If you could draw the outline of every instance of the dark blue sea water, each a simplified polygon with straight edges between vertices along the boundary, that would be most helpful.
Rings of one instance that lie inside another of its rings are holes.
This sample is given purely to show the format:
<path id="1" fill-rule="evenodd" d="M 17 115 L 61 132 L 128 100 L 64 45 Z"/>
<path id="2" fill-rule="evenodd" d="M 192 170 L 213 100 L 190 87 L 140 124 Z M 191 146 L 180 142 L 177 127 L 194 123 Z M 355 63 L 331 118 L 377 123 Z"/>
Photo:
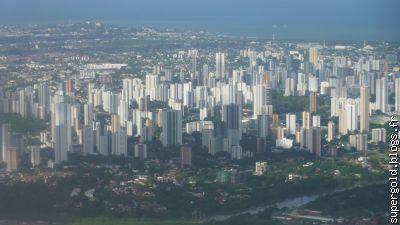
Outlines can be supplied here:
<path id="1" fill-rule="evenodd" d="M 234 35 L 270 38 L 274 32 L 276 39 L 329 40 L 358 40 L 387 41 L 400 41 L 400 0 L 241 0 L 103 0 L 0 0 L 0 24 L 5 25 L 49 24 L 88 21 L 98 21 L 120 25 L 137 27 L 148 26 L 159 28 L 171 28 L 197 31 L 201 30 Z"/>

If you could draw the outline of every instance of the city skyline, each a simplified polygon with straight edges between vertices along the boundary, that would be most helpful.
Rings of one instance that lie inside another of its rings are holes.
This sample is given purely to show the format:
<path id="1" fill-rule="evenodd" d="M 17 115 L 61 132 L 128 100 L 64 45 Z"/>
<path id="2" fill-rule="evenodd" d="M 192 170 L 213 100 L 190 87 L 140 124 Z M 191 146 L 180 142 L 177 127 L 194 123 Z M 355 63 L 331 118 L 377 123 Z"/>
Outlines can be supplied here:
<path id="1" fill-rule="evenodd" d="M 290 0 L 274 1 L 200 1 L 167 0 L 129 1 L 6 0 L 0 4 L 0 224 L 29 225 L 189 225 L 255 225 L 354 224 L 365 225 L 398 224 L 398 160 L 400 105 L 400 41 L 398 1 Z"/>

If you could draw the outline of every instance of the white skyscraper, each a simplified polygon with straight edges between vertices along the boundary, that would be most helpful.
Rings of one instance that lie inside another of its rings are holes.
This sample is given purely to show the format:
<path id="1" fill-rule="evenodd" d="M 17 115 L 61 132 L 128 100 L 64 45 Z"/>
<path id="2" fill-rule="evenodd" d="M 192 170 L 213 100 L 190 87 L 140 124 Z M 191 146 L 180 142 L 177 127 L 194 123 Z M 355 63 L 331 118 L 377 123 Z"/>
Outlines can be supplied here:
<path id="1" fill-rule="evenodd" d="M 31 146 L 29 147 L 31 154 L 31 162 L 32 166 L 36 167 L 37 166 L 39 165 L 40 161 L 40 147 L 38 146 Z"/>
<path id="2" fill-rule="evenodd" d="M 197 78 L 197 62 L 198 50 L 196 49 L 191 49 L 190 51 L 189 49 L 189 54 L 191 58 L 191 78 L 193 79 Z"/>
<path id="3" fill-rule="evenodd" d="M 313 125 L 311 126 L 316 127 L 320 127 L 321 126 L 320 123 L 320 116 L 315 115 L 315 116 L 312 117 Z"/>
<path id="4" fill-rule="evenodd" d="M 159 82 L 159 77 L 156 75 L 146 75 L 146 87 L 145 94 L 150 96 L 150 100 L 156 100 L 157 98 L 157 93 Z"/>
<path id="5" fill-rule="evenodd" d="M 400 78 L 396 78 L 395 81 L 395 110 L 396 112 L 400 112 Z"/>
<path id="6" fill-rule="evenodd" d="M 129 103 L 126 101 L 121 99 L 119 104 L 118 113 L 118 114 L 120 118 L 120 124 L 122 127 L 126 127 L 126 122 L 128 121 L 129 113 Z"/>
<path id="7" fill-rule="evenodd" d="M 328 123 L 328 134 L 327 141 L 329 141 L 329 142 L 333 140 L 335 136 L 335 126 L 334 122 L 330 121 Z"/>
<path id="8" fill-rule="evenodd" d="M 289 135 L 295 135 L 296 131 L 296 115 L 294 114 L 286 114 L 286 128 Z"/>
<path id="9" fill-rule="evenodd" d="M 360 109 L 360 131 L 363 132 L 368 132 L 369 130 L 369 106 L 370 102 L 369 101 L 370 96 L 369 93 L 369 87 L 360 87 L 360 105 L 359 103 Z"/>
<path id="10" fill-rule="evenodd" d="M 9 146 L 10 142 L 9 125 L 7 124 L 1 124 L 1 128 L 0 133 L 1 134 L 0 139 L 1 143 L 0 148 L 1 152 L 1 158 L 3 162 L 6 162 L 6 156 L 7 150 Z"/>
<path id="11" fill-rule="evenodd" d="M 310 76 L 309 79 L 309 92 L 318 92 L 319 82 L 319 81 L 318 77 L 312 76 Z"/>
<path id="12" fill-rule="evenodd" d="M 114 155 L 123 155 L 127 156 L 127 136 L 126 129 L 120 126 L 120 117 L 117 115 L 112 115 L 111 120 L 111 153 Z"/>
<path id="13" fill-rule="evenodd" d="M 262 115 L 263 113 L 263 106 L 272 104 L 271 103 L 271 91 L 270 89 L 263 85 L 257 85 L 252 88 L 254 88 L 253 93 L 253 115 L 255 116 Z"/>
<path id="14" fill-rule="evenodd" d="M 50 99 L 49 93 L 50 95 L 49 89 L 47 85 L 48 84 L 44 84 L 40 83 L 38 87 L 38 97 L 39 105 L 42 106 L 48 106 L 50 102 L 49 103 Z"/>
<path id="15" fill-rule="evenodd" d="M 194 94 L 192 88 L 192 83 L 190 82 L 188 82 L 183 84 L 183 104 L 185 107 L 192 108 L 194 103 Z"/>
<path id="16" fill-rule="evenodd" d="M 304 96 L 306 92 L 307 89 L 306 76 L 304 73 L 298 73 L 297 86 L 296 91 L 297 89 L 297 94 L 301 96 Z"/>
<path id="17" fill-rule="evenodd" d="M 371 130 L 372 132 L 372 142 L 375 142 L 373 143 L 378 144 L 380 142 L 386 143 L 386 129 L 384 128 L 376 128 Z"/>
<path id="18" fill-rule="evenodd" d="M 376 80 L 376 104 L 375 108 L 378 110 L 380 110 L 384 113 L 386 113 L 388 110 L 388 84 L 387 79 L 388 78 L 384 77 Z"/>
<path id="19" fill-rule="evenodd" d="M 216 77 L 219 78 L 224 78 L 225 74 L 225 54 L 220 52 L 216 53 Z"/>
<path id="20" fill-rule="evenodd" d="M 357 106 L 358 106 L 356 101 L 351 99 L 349 99 L 346 104 L 345 106 L 347 122 L 347 130 L 352 131 L 357 130 L 358 128 L 358 123 Z"/>
<path id="21" fill-rule="evenodd" d="M 55 163 L 58 164 L 68 160 L 68 151 L 70 151 L 72 143 L 72 139 L 71 126 L 72 128 L 71 105 L 63 101 L 65 96 L 59 95 L 54 95 L 54 107 L 52 115 L 53 139 L 54 144 L 55 156 Z"/>
<path id="22" fill-rule="evenodd" d="M 84 104 L 84 125 L 92 126 L 90 125 L 92 125 L 93 117 L 93 105 L 89 104 Z"/>

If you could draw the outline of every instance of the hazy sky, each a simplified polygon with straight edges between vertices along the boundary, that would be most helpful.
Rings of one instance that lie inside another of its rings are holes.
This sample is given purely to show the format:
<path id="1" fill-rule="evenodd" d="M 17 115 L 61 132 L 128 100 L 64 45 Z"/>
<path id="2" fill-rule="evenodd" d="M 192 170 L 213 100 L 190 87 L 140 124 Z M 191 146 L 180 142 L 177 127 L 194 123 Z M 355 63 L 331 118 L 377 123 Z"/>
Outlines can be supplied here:
<path id="1" fill-rule="evenodd" d="M 142 1 L 136 0 L 0 0 L 0 24 L 13 24 L 56 23 L 60 22 L 93 20 L 135 25 L 153 25 L 157 27 L 167 27 L 198 30 L 198 29 L 246 35 L 268 35 L 273 32 L 289 37 L 297 35 L 301 38 L 331 38 L 354 39 L 389 40 L 400 41 L 400 0 L 394 0 L 259 0 L 146 0 Z"/>

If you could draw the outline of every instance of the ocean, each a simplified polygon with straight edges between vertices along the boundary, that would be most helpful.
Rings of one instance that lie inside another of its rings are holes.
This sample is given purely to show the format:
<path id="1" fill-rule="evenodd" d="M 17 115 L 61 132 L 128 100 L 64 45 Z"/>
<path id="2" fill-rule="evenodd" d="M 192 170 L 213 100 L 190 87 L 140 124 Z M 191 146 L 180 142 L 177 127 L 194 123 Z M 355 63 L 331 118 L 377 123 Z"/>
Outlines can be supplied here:
<path id="1" fill-rule="evenodd" d="M 17 25 L 48 24 L 89 21 L 97 21 L 125 26 L 142 27 L 167 28 L 196 31 L 205 31 L 230 35 L 270 38 L 274 35 L 276 39 L 305 40 L 372 41 L 389 41 L 400 42 L 400 1 L 396 0 L 291 0 L 145 0 L 8 0 L 2 0 L 0 4 L 0 25 Z"/>

